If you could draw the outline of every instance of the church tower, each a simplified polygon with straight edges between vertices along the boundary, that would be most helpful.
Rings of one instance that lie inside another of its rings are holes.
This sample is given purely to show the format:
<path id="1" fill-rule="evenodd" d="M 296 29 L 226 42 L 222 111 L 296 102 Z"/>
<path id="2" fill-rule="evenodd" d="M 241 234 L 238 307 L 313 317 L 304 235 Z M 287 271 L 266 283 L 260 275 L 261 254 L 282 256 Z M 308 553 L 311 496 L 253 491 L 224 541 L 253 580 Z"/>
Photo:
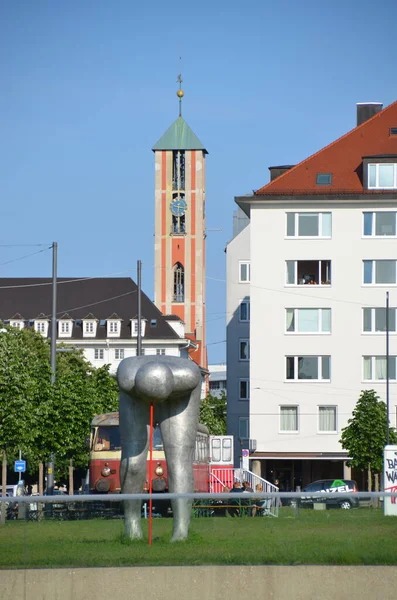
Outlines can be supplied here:
<path id="1" fill-rule="evenodd" d="M 153 147 L 155 158 L 155 303 L 164 315 L 175 314 L 184 321 L 186 336 L 192 340 L 197 348 L 190 349 L 190 356 L 200 367 L 207 368 L 205 325 L 205 199 L 205 160 L 207 151 L 182 117 L 182 100 L 184 93 L 181 87 L 182 80 L 180 75 L 178 79 L 179 116 Z"/>

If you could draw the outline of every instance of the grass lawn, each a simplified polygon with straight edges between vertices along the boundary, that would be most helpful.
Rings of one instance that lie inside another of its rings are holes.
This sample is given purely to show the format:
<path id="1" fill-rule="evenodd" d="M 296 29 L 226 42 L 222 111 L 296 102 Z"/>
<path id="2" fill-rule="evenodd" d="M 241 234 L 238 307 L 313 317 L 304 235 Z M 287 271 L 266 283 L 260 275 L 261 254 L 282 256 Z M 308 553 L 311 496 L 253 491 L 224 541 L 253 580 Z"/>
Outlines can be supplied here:
<path id="1" fill-rule="evenodd" d="M 218 517 L 192 519 L 189 541 L 169 545 L 172 527 L 172 519 L 154 519 L 153 524 L 153 544 L 150 548 L 147 543 L 147 521 L 143 521 L 143 527 L 146 538 L 142 543 L 122 540 L 123 520 L 61 521 L 28 522 L 20 521 L 8 521 L 5 526 L 0 526 L 0 568 L 73 567 L 177 565 L 228 565 L 237 564 L 256 565 L 271 564 L 392 565 L 397 564 L 397 518 L 385 517 L 380 510 L 360 509 L 347 511 L 335 510 L 320 511 L 302 510 L 297 516 L 291 508 L 281 508 L 279 518 L 263 517 L 222 518 Z"/>

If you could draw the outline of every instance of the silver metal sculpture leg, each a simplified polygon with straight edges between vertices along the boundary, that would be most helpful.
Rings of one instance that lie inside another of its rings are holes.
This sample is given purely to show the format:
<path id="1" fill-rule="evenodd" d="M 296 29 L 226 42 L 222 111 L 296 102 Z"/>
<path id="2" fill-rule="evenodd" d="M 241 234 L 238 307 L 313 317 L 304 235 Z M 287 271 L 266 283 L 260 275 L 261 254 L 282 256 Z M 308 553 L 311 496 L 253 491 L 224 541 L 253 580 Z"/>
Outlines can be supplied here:
<path id="1" fill-rule="evenodd" d="M 145 478 L 148 443 L 148 431 L 150 402 L 155 403 L 155 419 L 160 425 L 168 468 L 169 490 L 173 492 L 190 492 L 194 491 L 193 463 L 200 399 L 201 376 L 198 367 L 190 360 L 174 357 L 141 357 L 127 358 L 120 363 L 117 374 L 120 391 L 120 426 L 122 450 L 121 478 L 123 493 L 142 493 Z M 192 501 L 184 499 L 179 499 L 172 502 L 174 514 L 174 525 L 172 541 L 184 540 L 187 536 L 190 521 Z M 140 522 L 141 512 L 141 501 L 125 501 L 125 535 L 132 538 L 142 538 Z"/>
<path id="2" fill-rule="evenodd" d="M 149 441 L 149 406 L 123 392 L 120 392 L 119 401 L 120 414 L 119 419 L 122 450 L 120 469 L 121 487 L 122 493 L 142 493 L 145 484 L 147 456 Z M 142 538 L 141 519 L 142 500 L 124 500 L 124 535 L 129 538 L 136 539 Z"/>
<path id="3" fill-rule="evenodd" d="M 200 397 L 200 387 L 181 398 L 175 399 L 166 404 L 158 407 L 160 427 L 164 445 L 168 470 L 169 492 L 186 493 L 194 491 L 193 463 L 195 448 L 195 441 L 197 429 Z M 172 542 L 186 539 L 188 535 L 192 506 L 192 499 L 178 498 L 171 501 L 174 516 Z"/>

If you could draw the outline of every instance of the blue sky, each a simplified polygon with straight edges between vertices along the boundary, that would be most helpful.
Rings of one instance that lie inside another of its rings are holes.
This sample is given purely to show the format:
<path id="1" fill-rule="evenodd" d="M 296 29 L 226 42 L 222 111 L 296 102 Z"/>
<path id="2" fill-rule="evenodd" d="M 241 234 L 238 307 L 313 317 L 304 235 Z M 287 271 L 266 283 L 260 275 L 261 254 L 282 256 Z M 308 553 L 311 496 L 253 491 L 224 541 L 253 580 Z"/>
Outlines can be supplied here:
<path id="1" fill-rule="evenodd" d="M 225 361 L 225 326 L 225 246 L 231 235 L 234 198 L 268 183 L 268 165 L 295 164 L 355 126 L 355 102 L 380 101 L 387 105 L 397 99 L 395 56 L 397 51 L 395 30 L 397 3 L 393 0 L 383 2 L 381 11 L 369 0 L 282 2 L 252 0 L 244 4 L 235 0 L 166 3 L 155 0 L 147 4 L 124 0 L 70 0 L 56 3 L 49 0 L 1 0 L 0 5 L 0 152 L 1 244 L 59 243 L 59 276 L 102 276 L 118 273 L 135 278 L 137 258 L 143 260 L 143 287 L 153 298 L 153 145 L 177 116 L 176 80 L 179 70 L 183 73 L 185 96 L 182 114 L 209 152 L 207 163 L 207 218 L 208 234 L 207 300 L 209 357 L 211 362 Z M 13 260 L 43 248 L 0 246 L 0 276 L 51 276 L 51 253 L 47 250 L 23 260 Z"/>

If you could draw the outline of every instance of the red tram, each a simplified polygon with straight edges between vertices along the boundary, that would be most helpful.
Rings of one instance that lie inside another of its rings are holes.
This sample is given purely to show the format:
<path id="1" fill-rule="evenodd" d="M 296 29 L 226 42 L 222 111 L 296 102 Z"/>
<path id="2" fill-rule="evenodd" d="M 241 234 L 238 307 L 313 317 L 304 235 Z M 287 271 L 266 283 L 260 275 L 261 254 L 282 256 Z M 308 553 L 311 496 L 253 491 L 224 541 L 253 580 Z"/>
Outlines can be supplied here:
<path id="1" fill-rule="evenodd" d="M 119 470 L 121 455 L 121 448 L 119 428 L 119 412 L 96 415 L 91 422 L 89 476 L 89 493 L 117 493 L 121 491 Z M 233 479 L 233 436 L 210 436 L 207 428 L 203 425 L 199 424 L 196 437 L 195 452 L 193 467 L 194 479 L 194 490 L 198 492 L 221 491 L 225 485 L 231 486 Z M 154 429 L 152 460 L 152 472 L 148 472 L 150 468 L 148 452 L 145 491 L 149 489 L 149 482 L 151 477 L 153 492 L 161 492 L 168 491 L 167 465 L 159 426 Z"/>

